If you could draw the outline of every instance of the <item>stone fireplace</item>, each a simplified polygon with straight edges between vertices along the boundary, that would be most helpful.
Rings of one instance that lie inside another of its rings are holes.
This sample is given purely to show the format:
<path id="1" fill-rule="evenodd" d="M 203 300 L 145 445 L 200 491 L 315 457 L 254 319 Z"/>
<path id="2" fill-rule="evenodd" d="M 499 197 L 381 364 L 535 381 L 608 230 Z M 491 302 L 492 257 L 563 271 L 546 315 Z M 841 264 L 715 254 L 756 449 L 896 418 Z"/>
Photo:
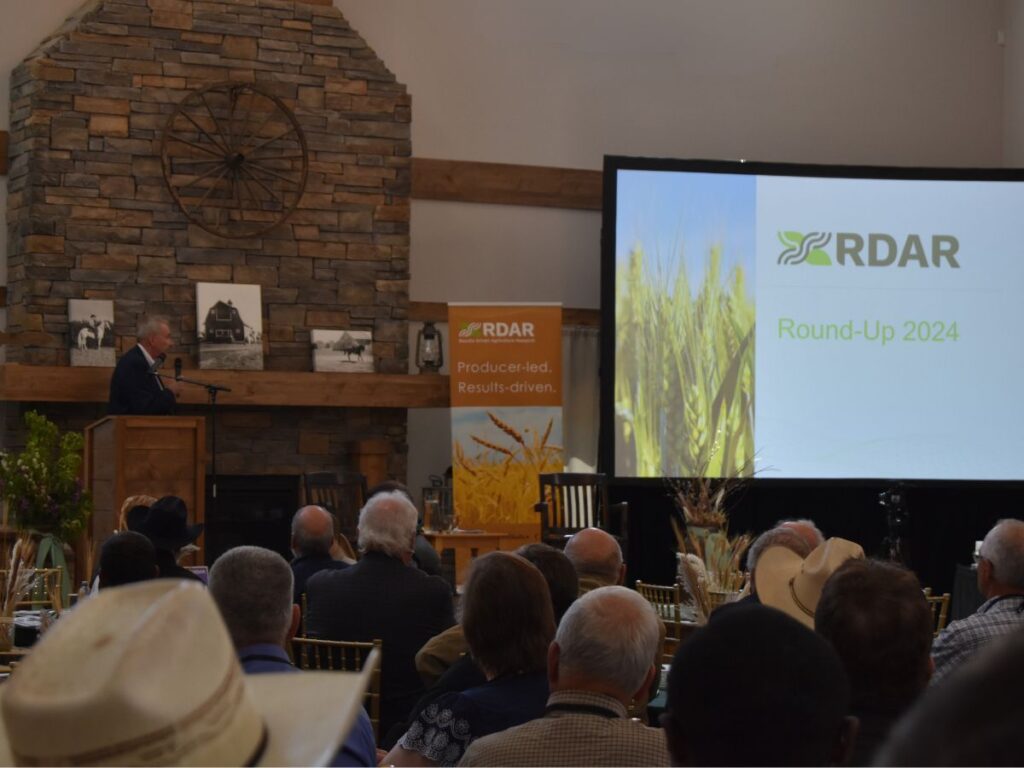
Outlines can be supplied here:
<path id="1" fill-rule="evenodd" d="M 8 347 L 7 362 L 49 367 L 69 366 L 68 299 L 113 299 L 117 345 L 121 352 L 133 346 L 136 323 L 143 314 L 166 314 L 186 369 L 198 365 L 195 295 L 197 281 L 261 285 L 264 368 L 273 372 L 311 372 L 310 331 L 315 328 L 370 331 L 377 373 L 406 374 L 408 367 L 407 319 L 409 266 L 410 98 L 404 87 L 333 6 L 290 0 L 94 0 L 85 4 L 11 74 L 10 158 L 8 210 L 8 330 L 19 342 Z M 221 81 L 256 84 L 282 101 L 301 125 L 308 147 L 308 176 L 304 193 L 290 219 L 260 235 L 237 240 L 217 236 L 190 222 L 169 191 L 161 161 L 161 134 L 173 110 L 193 91 Z M 218 411 L 218 473 L 245 475 L 295 474 L 345 465 L 353 443 L 387 443 L 387 475 L 405 477 L 406 411 L 399 407 L 336 407 L 327 388 L 317 406 L 224 405 Z M 95 398 L 73 403 L 5 403 L 6 443 L 15 442 L 21 408 L 36 407 L 67 427 L 79 428 L 106 412 Z M 193 405 L 183 413 L 209 413 Z"/>

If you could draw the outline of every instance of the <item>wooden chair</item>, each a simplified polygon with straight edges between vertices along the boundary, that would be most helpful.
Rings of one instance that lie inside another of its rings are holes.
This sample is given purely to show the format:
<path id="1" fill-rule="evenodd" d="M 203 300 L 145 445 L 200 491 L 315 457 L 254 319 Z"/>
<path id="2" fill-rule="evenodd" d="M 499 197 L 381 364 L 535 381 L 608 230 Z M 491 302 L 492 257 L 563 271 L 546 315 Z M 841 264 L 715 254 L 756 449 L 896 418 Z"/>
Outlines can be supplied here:
<path id="1" fill-rule="evenodd" d="M 343 470 L 339 472 L 321 472 L 305 474 L 303 483 L 306 505 L 315 504 L 323 507 L 336 517 L 338 525 L 337 531 L 339 543 L 343 548 L 347 547 L 350 556 L 354 559 L 357 545 L 358 514 L 366 500 L 367 490 L 367 481 L 365 476 L 355 471 Z"/>
<path id="2" fill-rule="evenodd" d="M 543 542 L 559 548 L 564 547 L 567 538 L 587 527 L 601 528 L 617 538 L 625 551 L 628 508 L 626 503 L 610 504 L 606 477 L 602 474 L 555 473 L 539 475 L 539 491 L 540 501 L 534 507 L 541 517 L 541 538 Z"/>
<path id="3" fill-rule="evenodd" d="M 672 656 L 684 637 L 684 624 L 690 624 L 682 619 L 683 614 L 682 609 L 685 593 L 681 585 L 677 582 L 672 585 L 660 585 L 645 583 L 637 579 L 635 585 L 636 591 L 650 603 L 659 617 L 664 623 L 666 630 L 665 638 L 662 649 L 662 656 L 666 663 L 671 662 Z"/>
<path id="4" fill-rule="evenodd" d="M 923 590 L 932 615 L 934 628 L 934 636 L 937 636 L 947 625 L 951 599 L 950 593 L 945 593 L 940 596 L 933 596 L 930 586 Z"/>
<path id="5" fill-rule="evenodd" d="M 380 685 L 381 675 L 382 641 L 378 639 L 368 642 L 323 640 L 297 637 L 292 639 L 292 651 L 293 659 L 297 667 L 306 670 L 358 672 L 372 658 L 376 664 L 367 691 L 365 705 L 374 731 L 375 739 L 379 744 L 380 734 Z"/>

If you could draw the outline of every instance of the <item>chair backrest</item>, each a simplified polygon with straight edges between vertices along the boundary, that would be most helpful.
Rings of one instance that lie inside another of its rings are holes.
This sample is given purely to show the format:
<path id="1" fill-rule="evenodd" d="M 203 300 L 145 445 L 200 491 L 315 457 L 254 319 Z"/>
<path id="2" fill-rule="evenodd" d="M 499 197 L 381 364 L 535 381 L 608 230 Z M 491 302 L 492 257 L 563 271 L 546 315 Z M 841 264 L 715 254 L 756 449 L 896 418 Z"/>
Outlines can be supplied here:
<path id="1" fill-rule="evenodd" d="M 380 739 L 380 691 L 382 648 L 382 641 L 378 639 L 368 642 L 325 640 L 295 637 L 292 641 L 292 652 L 294 661 L 297 667 L 306 670 L 349 671 L 360 671 L 372 653 L 376 651 L 376 664 L 367 691 L 365 704 L 378 744 Z"/>
<path id="2" fill-rule="evenodd" d="M 587 527 L 607 528 L 607 518 L 609 507 L 606 479 L 603 474 L 565 473 L 539 474 L 539 501 L 534 508 L 541 516 L 541 538 L 547 543 L 562 547 L 566 538 Z"/>
<path id="3" fill-rule="evenodd" d="M 636 591 L 650 603 L 659 617 L 665 622 L 668 634 L 677 639 L 681 636 L 677 627 L 682 620 L 682 611 L 683 591 L 681 586 L 678 582 L 671 585 L 660 585 L 647 583 L 637 580 L 635 584 Z"/>
<path id="4" fill-rule="evenodd" d="M 687 614 L 683 609 L 683 604 L 687 598 L 685 591 L 679 582 L 669 585 L 660 585 L 647 583 L 637 580 L 635 584 L 636 591 L 650 603 L 666 628 L 665 638 L 662 649 L 662 659 L 669 664 L 680 643 L 694 631 L 699 625 L 684 618 Z"/>
<path id="5" fill-rule="evenodd" d="M 339 472 L 318 472 L 304 475 L 305 505 L 315 504 L 323 507 L 334 515 L 338 522 L 339 535 L 344 536 L 354 553 L 357 544 L 358 514 L 365 502 L 367 493 L 367 480 L 363 474 L 353 471 L 344 470 Z"/>
<path id="6" fill-rule="evenodd" d="M 945 593 L 940 596 L 933 596 L 931 593 L 931 588 L 924 588 L 924 593 L 930 609 L 933 621 L 934 631 L 936 637 L 946 626 L 948 619 L 951 597 L 950 593 Z"/>

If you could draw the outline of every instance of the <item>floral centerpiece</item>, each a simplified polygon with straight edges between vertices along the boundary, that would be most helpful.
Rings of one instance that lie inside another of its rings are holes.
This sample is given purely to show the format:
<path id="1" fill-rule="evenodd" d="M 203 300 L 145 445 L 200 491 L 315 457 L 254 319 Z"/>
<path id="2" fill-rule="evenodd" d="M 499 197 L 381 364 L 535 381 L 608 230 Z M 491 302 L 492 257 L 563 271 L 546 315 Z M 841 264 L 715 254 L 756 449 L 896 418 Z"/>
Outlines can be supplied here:
<path id="1" fill-rule="evenodd" d="M 49 563 L 64 569 L 64 597 L 70 592 L 70 579 L 63 551 L 63 543 L 73 541 L 83 532 L 93 508 L 92 498 L 82 487 L 80 472 L 83 456 L 83 436 L 71 431 L 61 435 L 56 425 L 44 416 L 34 411 L 29 411 L 23 416 L 28 434 L 25 446 L 20 452 L 0 452 L 0 496 L 7 505 L 8 522 L 20 532 L 23 540 L 35 534 L 40 535 L 35 564 L 38 569 Z"/>
<path id="2" fill-rule="evenodd" d="M 746 575 L 742 569 L 742 560 L 751 542 L 749 533 L 729 537 L 727 502 L 749 483 L 752 476 L 748 475 L 713 478 L 702 476 L 686 479 L 669 479 L 670 494 L 677 514 L 670 518 L 679 550 L 679 577 L 692 597 L 699 621 L 703 621 L 717 605 L 736 597 L 746 584 Z"/>

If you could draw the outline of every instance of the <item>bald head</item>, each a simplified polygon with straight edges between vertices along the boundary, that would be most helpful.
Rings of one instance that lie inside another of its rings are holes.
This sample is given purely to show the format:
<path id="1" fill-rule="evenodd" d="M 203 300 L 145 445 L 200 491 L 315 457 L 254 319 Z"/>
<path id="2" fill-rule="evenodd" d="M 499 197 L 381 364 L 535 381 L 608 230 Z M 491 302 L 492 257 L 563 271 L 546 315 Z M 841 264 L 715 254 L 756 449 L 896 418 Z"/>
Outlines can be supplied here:
<path id="1" fill-rule="evenodd" d="M 572 563 L 579 577 L 595 579 L 606 585 L 622 584 L 624 575 L 623 558 L 621 548 L 616 540 L 609 534 L 597 528 L 586 528 L 570 538 L 564 550 L 566 555 Z"/>
<path id="2" fill-rule="evenodd" d="M 979 587 L 983 594 L 988 598 L 1006 594 L 1017 594 L 1024 591 L 1024 522 L 1013 519 L 1005 519 L 999 521 L 987 534 L 981 546 L 978 574 Z"/>
<path id="3" fill-rule="evenodd" d="M 333 517 L 325 508 L 315 505 L 308 505 L 299 509 L 295 514 L 292 521 L 292 532 L 291 547 L 296 557 L 329 555 L 334 539 L 334 522 Z"/>

